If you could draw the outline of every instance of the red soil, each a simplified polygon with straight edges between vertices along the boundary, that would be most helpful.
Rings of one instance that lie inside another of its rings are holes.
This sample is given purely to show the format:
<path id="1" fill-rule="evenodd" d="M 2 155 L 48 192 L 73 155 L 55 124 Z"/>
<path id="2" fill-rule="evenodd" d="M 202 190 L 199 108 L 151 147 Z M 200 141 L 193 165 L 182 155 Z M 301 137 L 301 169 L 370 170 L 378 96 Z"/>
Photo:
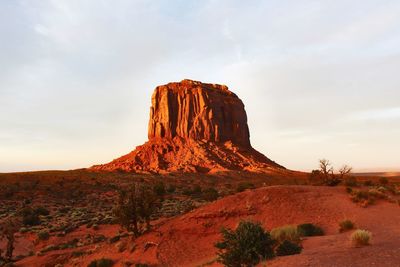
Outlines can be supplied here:
<path id="1" fill-rule="evenodd" d="M 103 243 L 97 247 L 93 245 L 80 249 L 92 250 L 91 254 L 72 259 L 65 250 L 50 252 L 44 256 L 38 256 L 30 257 L 18 262 L 17 266 L 52 266 L 56 263 L 62 263 L 66 266 L 85 266 L 93 260 L 105 257 L 116 261 L 116 266 L 125 266 L 124 262 L 145 263 L 160 266 L 220 266 L 215 262 L 216 256 L 216 251 L 213 245 L 220 237 L 219 231 L 221 227 L 235 228 L 240 220 L 245 219 L 259 221 L 268 229 L 287 224 L 313 223 L 322 227 L 327 235 L 320 237 L 311 237 L 303 241 L 304 251 L 298 255 L 277 258 L 267 262 L 267 266 L 400 266 L 400 229 L 398 225 L 400 218 L 400 207 L 396 204 L 381 202 L 367 208 L 363 208 L 351 202 L 343 187 L 281 186 L 273 186 L 248 191 L 227 197 L 183 215 L 160 222 L 154 226 L 154 230 L 138 238 L 134 243 L 137 248 L 132 252 L 128 249 L 120 254 L 114 244 Z M 358 228 L 366 229 L 374 233 L 371 246 L 360 248 L 352 248 L 349 239 L 351 232 L 338 233 L 338 222 L 344 219 L 351 219 Z M 108 236 L 112 236 L 117 230 L 114 226 L 103 226 L 99 229 Z M 88 229 L 81 229 L 76 234 L 87 234 Z"/>

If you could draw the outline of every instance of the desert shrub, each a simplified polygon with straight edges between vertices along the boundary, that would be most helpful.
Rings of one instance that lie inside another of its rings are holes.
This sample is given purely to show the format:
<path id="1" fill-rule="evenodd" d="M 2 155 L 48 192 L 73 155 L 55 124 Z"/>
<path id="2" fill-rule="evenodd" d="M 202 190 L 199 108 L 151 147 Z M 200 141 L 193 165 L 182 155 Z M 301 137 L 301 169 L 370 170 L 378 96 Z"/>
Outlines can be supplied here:
<path id="1" fill-rule="evenodd" d="M 322 174 L 320 170 L 315 170 L 317 169 L 313 170 L 312 170 L 309 177 L 309 183 L 313 185 L 317 185 L 322 184 Z"/>
<path id="2" fill-rule="evenodd" d="M 195 185 L 192 190 L 192 195 L 195 196 L 200 196 L 202 193 L 202 189 L 200 185 Z"/>
<path id="3" fill-rule="evenodd" d="M 24 225 L 34 226 L 36 225 L 40 225 L 41 222 L 38 215 L 33 209 L 29 207 L 26 207 L 21 211 L 22 215 L 22 221 Z"/>
<path id="4" fill-rule="evenodd" d="M 166 191 L 164 183 L 160 181 L 161 182 L 156 183 L 153 188 L 153 190 L 156 195 L 161 197 L 161 196 L 165 195 Z"/>
<path id="5" fill-rule="evenodd" d="M 305 223 L 307 224 L 301 224 L 297 226 L 297 230 L 300 235 L 303 236 L 319 236 L 324 235 L 324 231 L 321 228 L 310 223 Z"/>
<path id="6" fill-rule="evenodd" d="M 324 182 L 325 185 L 330 186 L 336 186 L 341 183 L 341 181 L 337 176 L 333 175 L 331 177 L 327 178 Z"/>
<path id="7" fill-rule="evenodd" d="M 295 243 L 291 242 L 287 240 L 285 240 L 281 243 L 280 243 L 276 249 L 276 255 L 279 256 L 284 256 L 297 254 L 301 253 L 302 249 L 303 248 L 299 245 Z"/>
<path id="8" fill-rule="evenodd" d="M 19 230 L 20 233 L 26 233 L 30 230 L 29 229 L 25 227 L 21 227 Z"/>
<path id="9" fill-rule="evenodd" d="M 200 185 L 196 185 L 191 188 L 184 188 L 183 190 L 183 194 L 189 196 L 196 197 L 200 197 L 202 193 L 202 187 L 201 189 Z"/>
<path id="10" fill-rule="evenodd" d="M 203 198 L 208 201 L 213 201 L 217 199 L 218 199 L 219 195 L 218 191 L 216 189 L 212 188 L 208 188 L 204 190 L 202 194 Z"/>
<path id="11" fill-rule="evenodd" d="M 347 177 L 344 181 L 345 186 L 352 187 L 358 186 L 357 185 L 357 181 L 355 177 L 353 176 L 349 176 L 351 177 Z"/>
<path id="12" fill-rule="evenodd" d="M 353 192 L 353 189 L 350 187 L 346 187 L 346 192 L 350 194 L 351 193 Z"/>
<path id="13" fill-rule="evenodd" d="M 94 260 L 87 266 L 90 267 L 110 267 L 114 265 L 114 261 L 110 259 L 105 258 L 101 258 L 103 259 Z"/>
<path id="14" fill-rule="evenodd" d="M 369 197 L 372 198 L 370 197 L 377 199 L 384 199 L 388 197 L 384 193 L 386 189 L 379 188 L 377 189 L 373 188 L 368 190 Z"/>
<path id="15" fill-rule="evenodd" d="M 364 185 L 367 186 L 372 186 L 373 184 L 374 183 L 370 180 L 366 180 L 365 182 L 364 180 Z"/>
<path id="16" fill-rule="evenodd" d="M 238 192 L 242 192 L 248 189 L 254 189 L 255 187 L 256 186 L 252 183 L 248 182 L 242 182 L 244 183 L 239 183 L 236 190 Z"/>
<path id="17" fill-rule="evenodd" d="M 42 215 L 46 216 L 50 214 L 49 210 L 42 206 L 37 207 L 34 211 L 34 213 L 36 213 L 38 215 Z"/>
<path id="18" fill-rule="evenodd" d="M 71 209 L 70 207 L 62 207 L 58 209 L 58 212 L 62 214 L 64 214 L 68 213 Z"/>
<path id="19" fill-rule="evenodd" d="M 169 185 L 168 185 L 167 189 L 166 189 L 168 193 L 172 194 L 173 193 L 176 191 L 176 186 L 171 184 Z"/>
<path id="20" fill-rule="evenodd" d="M 340 222 L 339 223 L 339 231 L 342 232 L 353 229 L 354 228 L 354 224 L 351 220 L 345 219 L 347 220 L 344 220 Z"/>
<path id="21" fill-rule="evenodd" d="M 72 253 L 72 257 L 80 257 L 86 254 L 85 253 L 84 251 L 73 251 Z"/>
<path id="22" fill-rule="evenodd" d="M 270 233 L 272 238 L 280 243 L 281 243 L 285 240 L 286 240 L 298 243 L 300 240 L 300 235 L 298 230 L 296 226 L 294 225 L 284 225 L 286 226 L 279 227 L 272 229 Z"/>
<path id="23" fill-rule="evenodd" d="M 215 247 L 219 249 L 218 256 L 218 261 L 227 266 L 253 266 L 257 264 L 262 260 L 274 257 L 273 247 L 274 242 L 268 232 L 264 230 L 260 223 L 256 223 L 248 221 L 241 221 L 235 231 L 228 229 L 222 229 L 221 233 L 223 237 L 223 240 L 215 244 Z"/>
<path id="24" fill-rule="evenodd" d="M 372 235 L 370 231 L 358 229 L 352 233 L 351 236 L 351 240 L 354 246 L 364 246 L 369 245 Z"/>
<path id="25" fill-rule="evenodd" d="M 48 231 L 44 230 L 40 231 L 37 235 L 40 240 L 48 240 L 50 236 Z"/>
<path id="26" fill-rule="evenodd" d="M 389 182 L 387 178 L 385 177 L 380 177 L 379 179 L 379 183 L 383 185 L 387 185 Z"/>
<path id="27" fill-rule="evenodd" d="M 149 267 L 149 265 L 148 264 L 138 263 L 134 265 L 136 266 L 134 267 Z"/>
<path id="28" fill-rule="evenodd" d="M 369 190 L 353 190 L 351 193 L 351 200 L 356 203 L 360 203 L 364 206 L 366 206 L 375 203 L 375 200 L 378 199 L 386 198 L 385 194 L 384 194 L 376 189 L 371 189 Z"/>

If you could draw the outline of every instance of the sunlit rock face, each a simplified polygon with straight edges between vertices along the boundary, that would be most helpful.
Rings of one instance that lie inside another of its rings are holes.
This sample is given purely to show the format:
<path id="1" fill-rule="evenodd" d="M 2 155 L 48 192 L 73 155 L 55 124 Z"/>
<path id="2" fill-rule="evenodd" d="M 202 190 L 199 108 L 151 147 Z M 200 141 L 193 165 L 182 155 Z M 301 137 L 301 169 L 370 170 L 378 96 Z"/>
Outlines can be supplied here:
<path id="1" fill-rule="evenodd" d="M 235 144 L 250 147 L 249 132 L 246 113 L 242 101 L 224 85 L 209 84 L 188 80 L 183 80 L 182 82 L 169 84 L 157 87 L 154 92 L 152 98 L 152 106 L 150 110 L 149 132 L 148 133 L 149 140 L 156 138 L 166 138 L 171 139 L 177 136 L 186 139 L 207 141 L 219 143 L 229 141 Z"/>
<path id="2" fill-rule="evenodd" d="M 242 101 L 224 85 L 208 84 L 190 80 L 184 80 L 180 82 L 169 83 L 158 87 L 153 92 L 148 131 L 148 141 L 130 153 L 106 164 L 93 166 L 91 170 L 104 171 L 150 172 L 160 173 L 165 172 L 213 172 L 235 170 L 260 171 L 270 168 L 283 168 L 251 147 L 247 116 Z"/>

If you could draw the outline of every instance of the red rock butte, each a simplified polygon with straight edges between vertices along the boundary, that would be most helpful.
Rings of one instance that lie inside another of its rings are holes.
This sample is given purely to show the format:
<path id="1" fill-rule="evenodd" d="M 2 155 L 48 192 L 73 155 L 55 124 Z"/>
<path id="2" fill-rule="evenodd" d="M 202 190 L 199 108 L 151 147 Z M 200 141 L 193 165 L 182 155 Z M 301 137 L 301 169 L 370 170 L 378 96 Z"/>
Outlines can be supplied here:
<path id="1" fill-rule="evenodd" d="M 148 130 L 148 141 L 131 152 L 106 164 L 92 166 L 91 170 L 105 171 L 150 172 L 160 173 L 165 172 L 210 172 L 234 170 L 241 170 L 256 171 L 271 168 L 284 168 L 254 149 L 250 143 L 250 137 L 246 114 L 243 102 L 224 85 L 202 83 L 197 81 L 185 80 L 156 87 L 152 97 Z"/>

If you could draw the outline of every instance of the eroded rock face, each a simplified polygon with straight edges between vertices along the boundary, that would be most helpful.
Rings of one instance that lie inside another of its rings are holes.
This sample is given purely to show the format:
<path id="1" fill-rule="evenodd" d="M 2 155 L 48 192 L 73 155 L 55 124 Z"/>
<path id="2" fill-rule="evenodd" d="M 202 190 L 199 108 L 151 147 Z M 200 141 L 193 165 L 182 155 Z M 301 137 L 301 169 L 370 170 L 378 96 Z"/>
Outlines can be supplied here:
<path id="1" fill-rule="evenodd" d="M 134 151 L 107 164 L 93 166 L 91 170 L 112 171 L 119 170 L 133 172 L 207 172 L 233 170 L 244 170 L 253 171 L 268 168 L 283 168 L 251 147 L 247 122 L 247 116 L 242 101 L 224 85 L 209 84 L 188 80 L 184 80 L 180 82 L 159 86 L 153 92 L 148 132 L 149 141 L 142 145 L 137 147 Z"/>
<path id="2" fill-rule="evenodd" d="M 224 85 L 206 84 L 194 81 L 185 80 L 179 83 L 172 83 L 157 87 L 154 92 L 152 98 L 152 106 L 150 112 L 149 130 L 148 134 L 149 140 L 156 138 L 166 138 L 171 139 L 177 136 L 186 139 L 210 141 L 219 143 L 229 141 L 242 146 L 250 146 L 247 118 L 242 101 Z"/>

